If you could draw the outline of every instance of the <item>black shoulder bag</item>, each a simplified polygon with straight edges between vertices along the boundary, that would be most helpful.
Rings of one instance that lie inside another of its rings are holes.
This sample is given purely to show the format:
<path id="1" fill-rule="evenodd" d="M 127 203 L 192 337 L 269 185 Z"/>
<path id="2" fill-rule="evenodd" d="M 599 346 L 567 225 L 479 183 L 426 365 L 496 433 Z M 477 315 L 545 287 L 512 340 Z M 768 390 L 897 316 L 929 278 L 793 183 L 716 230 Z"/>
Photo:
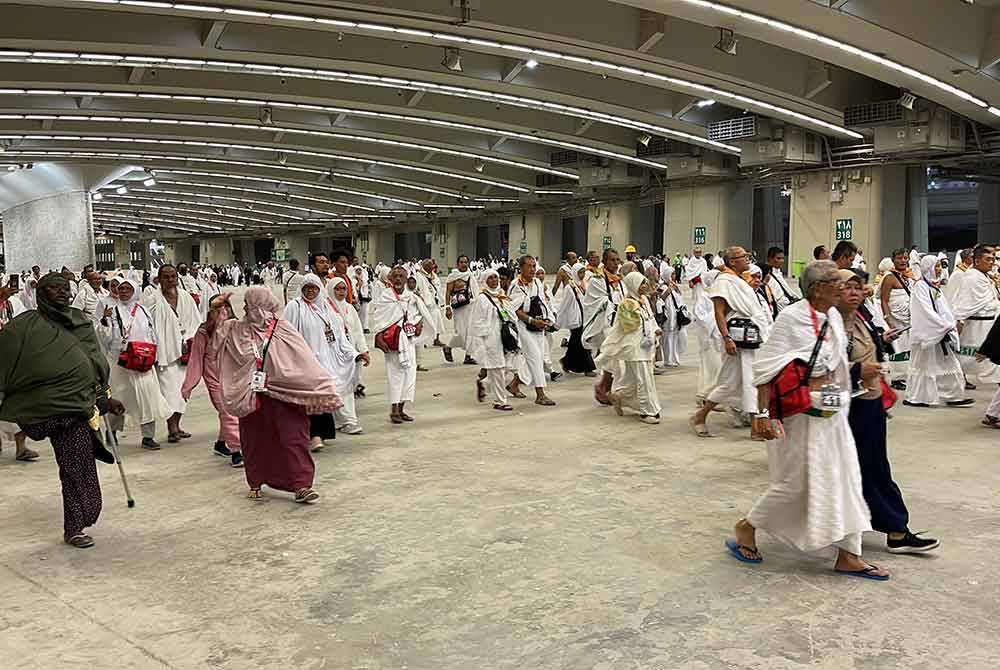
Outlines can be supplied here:
<path id="1" fill-rule="evenodd" d="M 515 327 L 505 316 L 499 306 L 488 293 L 484 293 L 490 302 L 496 309 L 501 322 L 500 332 L 501 340 L 504 352 L 510 354 L 518 352 L 520 349 Z"/>

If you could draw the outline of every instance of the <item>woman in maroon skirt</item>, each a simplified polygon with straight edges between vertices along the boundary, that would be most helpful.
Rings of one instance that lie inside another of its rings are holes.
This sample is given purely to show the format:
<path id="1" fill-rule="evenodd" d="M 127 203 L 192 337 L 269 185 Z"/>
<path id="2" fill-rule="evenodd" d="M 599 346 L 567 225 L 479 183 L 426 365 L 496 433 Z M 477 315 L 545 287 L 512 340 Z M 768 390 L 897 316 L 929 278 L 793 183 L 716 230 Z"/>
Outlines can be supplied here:
<path id="1" fill-rule="evenodd" d="M 252 287 L 245 294 L 245 316 L 242 321 L 230 320 L 218 325 L 223 342 L 219 355 L 220 373 L 226 410 L 238 418 L 247 481 L 250 487 L 249 498 L 260 500 L 262 485 L 293 493 L 296 502 L 311 503 L 320 497 L 313 489 L 314 465 L 310 452 L 309 415 L 331 412 L 343 404 L 331 376 L 320 364 L 299 333 L 287 322 L 278 318 L 281 306 L 271 291 L 263 287 Z M 211 309 L 216 311 L 224 305 L 230 293 L 212 299 Z"/>

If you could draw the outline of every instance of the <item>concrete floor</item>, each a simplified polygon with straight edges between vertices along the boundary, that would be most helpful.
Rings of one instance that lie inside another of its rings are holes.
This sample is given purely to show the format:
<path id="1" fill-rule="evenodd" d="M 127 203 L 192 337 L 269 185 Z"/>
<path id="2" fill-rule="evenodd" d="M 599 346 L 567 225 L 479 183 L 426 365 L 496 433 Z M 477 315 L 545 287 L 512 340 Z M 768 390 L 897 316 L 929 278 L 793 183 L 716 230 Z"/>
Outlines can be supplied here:
<path id="1" fill-rule="evenodd" d="M 578 377 L 552 385 L 556 409 L 518 401 L 515 414 L 502 415 L 474 402 L 471 367 L 444 364 L 434 350 L 431 372 L 420 374 L 412 426 L 389 425 L 380 353 L 365 378 L 370 395 L 359 404 L 366 434 L 343 437 L 316 458 L 319 505 L 304 507 L 273 491 L 265 504 L 246 501 L 243 474 L 210 453 L 216 422 L 202 388 L 183 424 L 195 437 L 159 452 L 140 452 L 134 429 L 122 443 L 137 507 L 128 510 L 114 467 L 99 465 L 106 499 L 93 550 L 80 551 L 61 544 L 61 503 L 55 464 L 48 444 L 36 464 L 14 463 L 11 443 L 0 456 L 0 477 L 7 502 L 0 507 L 0 646 L 3 668 L 248 668 L 465 670 L 646 669 L 996 669 L 1000 589 L 993 560 L 999 540 L 1000 452 L 997 435 L 977 424 L 990 390 L 976 391 L 978 409 L 924 410 L 900 408 L 889 427 L 894 471 L 910 506 L 913 528 L 936 532 L 944 544 L 932 557 L 887 555 L 881 535 L 866 537 L 866 558 L 893 571 L 893 581 L 884 584 L 835 576 L 826 558 L 802 556 L 762 534 L 763 566 L 740 565 L 723 550 L 723 537 L 766 485 L 766 450 L 737 430 L 723 429 L 721 438 L 699 441 L 686 429 L 695 379 L 695 360 L 656 379 L 666 414 L 662 426 L 646 426 L 593 404 L 589 381 Z"/>

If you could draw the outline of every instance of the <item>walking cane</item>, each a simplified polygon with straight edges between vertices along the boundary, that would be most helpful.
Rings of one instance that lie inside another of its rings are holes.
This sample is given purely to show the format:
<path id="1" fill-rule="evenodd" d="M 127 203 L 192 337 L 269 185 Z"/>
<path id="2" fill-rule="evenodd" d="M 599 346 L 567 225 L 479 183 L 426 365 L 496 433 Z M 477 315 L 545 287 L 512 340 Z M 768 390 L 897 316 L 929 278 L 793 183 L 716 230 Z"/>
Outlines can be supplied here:
<path id="1" fill-rule="evenodd" d="M 127 505 L 130 509 L 135 507 L 135 502 L 131 495 L 125 472 L 123 466 L 118 450 L 118 442 L 115 433 L 111 430 L 106 416 L 104 417 L 106 441 L 114 456 L 121 478 L 123 486 L 127 499 Z"/>

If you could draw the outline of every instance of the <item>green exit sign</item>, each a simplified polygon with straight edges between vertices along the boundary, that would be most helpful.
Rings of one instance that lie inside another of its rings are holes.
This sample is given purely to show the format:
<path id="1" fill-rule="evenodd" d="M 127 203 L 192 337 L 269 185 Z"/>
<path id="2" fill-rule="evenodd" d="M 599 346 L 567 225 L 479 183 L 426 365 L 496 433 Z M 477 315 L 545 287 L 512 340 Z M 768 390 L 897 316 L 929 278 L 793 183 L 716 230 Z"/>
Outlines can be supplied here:
<path id="1" fill-rule="evenodd" d="M 852 240 L 853 236 L 853 220 L 849 218 L 837 219 L 835 223 L 835 240 L 838 241 Z"/>
<path id="2" fill-rule="evenodd" d="M 605 235 L 602 239 L 602 246 L 603 250 L 607 250 L 611 248 L 612 243 L 612 239 L 610 235 Z"/>
<path id="3" fill-rule="evenodd" d="M 706 242 L 706 227 L 694 227 L 694 245 L 704 245 Z"/>

